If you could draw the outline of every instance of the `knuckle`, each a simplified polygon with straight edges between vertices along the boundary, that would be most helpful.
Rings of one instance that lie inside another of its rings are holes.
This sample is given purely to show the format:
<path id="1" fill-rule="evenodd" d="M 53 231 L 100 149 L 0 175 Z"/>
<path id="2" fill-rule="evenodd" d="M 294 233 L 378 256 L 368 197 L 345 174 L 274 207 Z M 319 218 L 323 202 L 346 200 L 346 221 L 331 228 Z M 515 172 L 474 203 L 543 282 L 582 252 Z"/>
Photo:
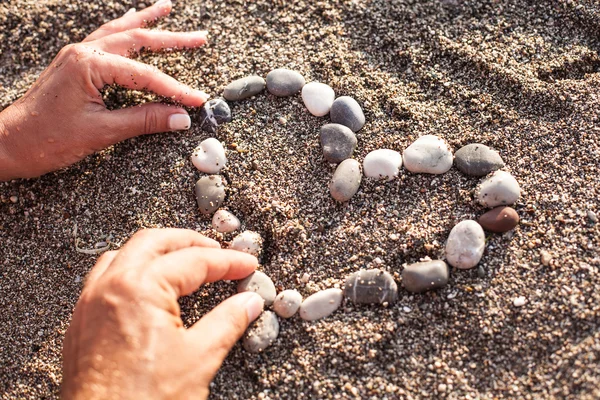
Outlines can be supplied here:
<path id="1" fill-rule="evenodd" d="M 145 120 L 144 133 L 147 134 L 155 133 L 157 131 L 158 125 L 158 115 L 156 111 L 151 109 L 147 109 L 145 113 Z"/>

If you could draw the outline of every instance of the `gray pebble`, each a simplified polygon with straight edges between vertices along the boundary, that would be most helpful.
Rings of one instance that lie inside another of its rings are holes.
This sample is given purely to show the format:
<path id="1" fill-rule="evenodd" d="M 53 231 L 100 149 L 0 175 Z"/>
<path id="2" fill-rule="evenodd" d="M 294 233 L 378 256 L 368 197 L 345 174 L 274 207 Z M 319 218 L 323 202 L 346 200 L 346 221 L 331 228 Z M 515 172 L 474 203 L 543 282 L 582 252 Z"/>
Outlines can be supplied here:
<path id="1" fill-rule="evenodd" d="M 330 194 L 336 201 L 343 202 L 350 200 L 357 192 L 360 186 L 362 176 L 359 162 L 353 159 L 347 159 L 338 165 L 332 179 L 330 186 Z"/>
<path id="2" fill-rule="evenodd" d="M 482 144 L 475 143 L 464 146 L 455 153 L 455 165 L 460 171 L 468 175 L 475 176 L 484 176 L 492 172 L 501 168 L 505 165 L 502 159 L 498 153 L 487 146 Z"/>
<path id="3" fill-rule="evenodd" d="M 477 198 L 480 204 L 486 207 L 494 207 L 502 205 L 509 205 L 514 203 L 520 198 L 520 188 L 518 183 L 514 177 L 509 173 L 505 171 L 495 171 L 487 178 L 483 180 L 478 188 Z"/>
<path id="4" fill-rule="evenodd" d="M 202 213 L 208 215 L 214 213 L 222 204 L 225 198 L 225 181 L 218 175 L 211 175 L 209 176 L 204 176 L 197 181 L 195 185 L 195 193 L 198 206 Z"/>
<path id="5" fill-rule="evenodd" d="M 259 318 L 250 325 L 243 338 L 243 346 L 246 351 L 253 353 L 257 353 L 261 352 L 271 345 L 276 339 L 279 333 L 279 323 L 276 315 L 271 311 L 264 311 Z"/>
<path id="6" fill-rule="evenodd" d="M 238 293 L 249 291 L 259 294 L 264 300 L 266 305 L 272 305 L 276 296 L 276 289 L 271 279 L 265 274 L 259 271 L 256 271 L 247 277 L 239 281 L 237 288 Z"/>
<path id="7" fill-rule="evenodd" d="M 449 277 L 449 270 L 448 266 L 444 261 L 438 260 L 429 261 L 414 263 L 406 266 L 402 273 L 402 282 L 405 289 L 411 292 L 419 293 L 422 292 L 443 287 L 447 284 Z"/>
<path id="8" fill-rule="evenodd" d="M 356 304 L 369 304 L 394 303 L 398 296 L 397 285 L 392 276 L 387 272 L 377 269 L 371 269 L 369 270 L 360 270 L 348 276 L 345 281 L 344 290 L 344 295 Z"/>
<path id="9" fill-rule="evenodd" d="M 294 290 L 285 290 L 278 294 L 273 304 L 273 308 L 277 315 L 283 318 L 289 318 L 293 316 L 298 310 L 302 302 L 302 295 L 298 291 Z"/>
<path id="10" fill-rule="evenodd" d="M 588 210 L 587 212 L 587 216 L 590 221 L 595 224 L 598 220 L 598 218 L 595 212 L 591 210 Z"/>
<path id="11" fill-rule="evenodd" d="M 341 289 L 331 288 L 315 293 L 304 300 L 301 305 L 299 311 L 301 318 L 308 321 L 312 321 L 327 317 L 328 316 L 338 309 L 341 304 L 343 297 L 343 293 Z"/>
<path id="12" fill-rule="evenodd" d="M 237 101 L 249 98 L 261 92 L 265 88 L 266 84 L 265 80 L 259 76 L 249 76 L 233 81 L 224 88 L 223 97 L 228 100 L 233 101 Z"/>
<path id="13" fill-rule="evenodd" d="M 341 96 L 334 101 L 330 111 L 330 118 L 332 122 L 344 125 L 350 128 L 354 132 L 358 131 L 365 125 L 365 117 L 361 107 L 356 100 L 348 96 Z"/>
<path id="14" fill-rule="evenodd" d="M 478 264 L 482 257 L 485 249 L 485 235 L 482 227 L 476 221 L 470 220 L 464 220 L 453 227 L 448 237 L 445 249 L 446 258 L 448 263 L 453 266 L 460 269 L 468 269 L 472 268 Z"/>
<path id="15" fill-rule="evenodd" d="M 229 106 L 225 100 L 221 98 L 217 98 L 207 102 L 202 109 L 200 115 L 200 125 L 202 129 L 208 132 L 215 133 L 220 125 L 224 123 L 230 122 L 232 118 Z"/>
<path id="16" fill-rule="evenodd" d="M 320 131 L 320 140 L 324 157 L 329 162 L 334 163 L 338 163 L 352 156 L 357 144 L 357 138 L 353 131 L 344 125 L 332 123 L 323 126 Z"/>
<path id="17" fill-rule="evenodd" d="M 267 90 L 272 94 L 279 97 L 284 97 L 293 95 L 299 92 L 305 84 L 305 79 L 300 73 L 291 70 L 280 68 L 282 69 L 275 69 L 267 74 L 266 81 Z"/>

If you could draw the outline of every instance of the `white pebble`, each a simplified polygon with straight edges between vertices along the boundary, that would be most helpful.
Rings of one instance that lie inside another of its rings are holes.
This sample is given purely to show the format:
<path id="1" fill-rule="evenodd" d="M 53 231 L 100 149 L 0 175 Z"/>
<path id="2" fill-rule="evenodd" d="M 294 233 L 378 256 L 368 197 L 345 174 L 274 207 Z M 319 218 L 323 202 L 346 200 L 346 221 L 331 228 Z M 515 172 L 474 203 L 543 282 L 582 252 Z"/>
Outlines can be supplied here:
<path id="1" fill-rule="evenodd" d="M 478 189 L 477 197 L 480 204 L 486 207 L 495 207 L 501 205 L 509 205 L 514 203 L 520 198 L 520 188 L 518 183 L 514 177 L 509 173 L 505 171 L 496 171 L 487 178 L 483 180 Z"/>
<path id="2" fill-rule="evenodd" d="M 294 290 L 285 290 L 278 294 L 273 304 L 273 310 L 282 318 L 289 318 L 293 316 L 298 310 L 302 302 L 302 295 L 298 291 Z"/>
<path id="3" fill-rule="evenodd" d="M 332 288 L 315 293 L 304 300 L 301 305 L 299 311 L 301 318 L 308 321 L 312 321 L 327 317 L 328 316 L 338 309 L 341 304 L 343 297 L 343 293 L 342 289 Z"/>
<path id="4" fill-rule="evenodd" d="M 526 303 L 526 299 L 524 296 L 520 296 L 513 299 L 513 305 L 516 307 L 521 307 L 525 305 Z"/>
<path id="5" fill-rule="evenodd" d="M 418 173 L 441 174 L 447 172 L 451 167 L 453 163 L 453 157 L 452 152 L 447 143 L 436 135 L 425 135 L 418 139 L 403 152 L 403 161 L 406 169 L 414 173 Z"/>
<path id="6" fill-rule="evenodd" d="M 306 107 L 311 114 L 318 117 L 324 116 L 328 114 L 335 99 L 335 94 L 333 89 L 328 85 L 318 82 L 311 82 L 302 87 L 302 98 Z"/>
<path id="7" fill-rule="evenodd" d="M 251 231 L 244 231 L 235 237 L 232 241 L 230 245 L 230 249 L 236 250 L 248 253 L 257 256 L 260 254 L 262 246 L 263 239 L 258 233 Z"/>
<path id="8" fill-rule="evenodd" d="M 236 216 L 229 212 L 225 210 L 218 210 L 213 216 L 212 221 L 212 225 L 215 230 L 221 233 L 229 233 L 237 230 L 240 228 L 241 224 L 239 220 Z"/>
<path id="9" fill-rule="evenodd" d="M 470 220 L 465 220 L 457 224 L 451 231 L 448 238 L 445 250 L 446 256 L 448 263 L 457 268 L 462 269 L 467 269 L 475 267 L 481 259 L 483 255 L 485 247 L 485 235 L 482 227 L 476 221 Z"/>
<path id="10" fill-rule="evenodd" d="M 402 158 L 401 154 L 393 150 L 387 149 L 379 149 L 371 152 L 366 156 L 363 162 L 363 169 L 365 176 L 378 179 L 385 178 L 390 181 L 399 175 L 400 168 L 402 167 Z"/>
<path id="11" fill-rule="evenodd" d="M 225 150 L 220 142 L 214 138 L 209 138 L 200 143 L 200 144 L 194 151 L 191 157 L 192 163 L 199 171 L 210 174 L 217 174 L 226 164 L 226 159 Z"/>

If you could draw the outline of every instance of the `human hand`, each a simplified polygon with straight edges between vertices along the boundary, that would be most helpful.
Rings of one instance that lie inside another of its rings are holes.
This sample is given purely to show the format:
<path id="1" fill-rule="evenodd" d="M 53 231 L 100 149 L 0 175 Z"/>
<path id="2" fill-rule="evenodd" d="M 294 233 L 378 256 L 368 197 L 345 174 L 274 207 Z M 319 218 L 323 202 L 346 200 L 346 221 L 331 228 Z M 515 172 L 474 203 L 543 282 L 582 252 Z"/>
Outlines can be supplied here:
<path id="1" fill-rule="evenodd" d="M 263 299 L 252 291 L 237 294 L 225 300 L 188 329 L 183 327 L 177 298 L 194 292 L 202 283 L 225 279 L 241 279 L 253 272 L 258 264 L 255 257 L 242 252 L 221 249 L 218 243 L 191 230 L 163 229 L 138 231 L 120 250 L 103 254 L 89 275 L 75 310 L 64 343 L 62 397 L 67 398 L 95 399 L 204 398 L 208 396 L 209 385 L 228 352 L 263 308 Z"/>
<path id="2" fill-rule="evenodd" d="M 168 15 L 172 8 L 171 0 L 162 0 L 139 12 L 132 10 L 120 18 L 107 23 L 91 34 L 81 43 L 65 46 L 23 97 L 0 113 L 0 181 L 16 178 L 26 178 L 38 176 L 74 163 L 88 155 L 120 141 L 137 135 L 189 129 L 191 123 L 189 115 L 183 108 L 165 104 L 153 103 L 111 111 L 107 110 L 100 94 L 100 88 L 115 83 L 128 89 L 147 90 L 191 107 L 201 107 L 209 97 L 205 93 L 182 84 L 151 66 L 126 58 L 130 51 L 144 48 L 154 50 L 169 48 L 198 47 L 206 42 L 206 31 L 180 33 L 141 29 L 145 22 Z"/>

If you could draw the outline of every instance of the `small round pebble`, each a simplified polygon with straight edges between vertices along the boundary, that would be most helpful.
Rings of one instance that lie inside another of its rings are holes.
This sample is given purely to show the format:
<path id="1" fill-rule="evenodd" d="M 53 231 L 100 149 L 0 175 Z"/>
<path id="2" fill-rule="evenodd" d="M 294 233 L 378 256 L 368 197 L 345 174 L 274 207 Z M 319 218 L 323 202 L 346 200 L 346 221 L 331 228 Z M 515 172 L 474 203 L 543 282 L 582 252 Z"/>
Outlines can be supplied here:
<path id="1" fill-rule="evenodd" d="M 225 198 L 225 182 L 220 175 L 211 175 L 209 176 L 204 176 L 197 181 L 195 185 L 195 194 L 198 206 L 202 213 L 208 215 L 216 211 L 222 204 Z"/>
<path id="2" fill-rule="evenodd" d="M 515 228 L 519 221 L 519 216 L 513 208 L 506 206 L 499 206 L 485 213 L 478 219 L 478 223 L 487 231 L 498 233 L 503 233 L 511 230 Z"/>
<path id="3" fill-rule="evenodd" d="M 437 260 L 414 263 L 407 265 L 402 272 L 402 283 L 405 289 L 411 292 L 419 293 L 444 287 L 448 283 L 449 275 L 449 270 L 448 265 L 443 261 Z"/>
<path id="4" fill-rule="evenodd" d="M 232 249 L 248 253 L 258 257 L 262 249 L 262 245 L 263 241 L 262 237 L 258 233 L 251 231 L 244 231 L 236 236 L 232 241 L 229 248 Z"/>
<path id="5" fill-rule="evenodd" d="M 272 94 L 279 97 L 284 97 L 293 95 L 299 92 L 305 84 L 305 79 L 299 72 L 281 68 L 280 69 L 276 69 L 269 72 L 266 78 L 266 82 L 267 90 Z"/>
<path id="6" fill-rule="evenodd" d="M 225 167 L 227 161 L 225 153 L 225 150 L 220 142 L 214 138 L 208 138 L 200 143 L 200 144 L 193 152 L 191 159 L 194 166 L 200 171 L 205 173 L 214 174 L 219 173 L 222 168 Z"/>
<path id="7" fill-rule="evenodd" d="M 258 353 L 263 351 L 273 343 L 277 339 L 279 332 L 279 323 L 276 315 L 271 311 L 264 311 L 259 318 L 250 325 L 243 338 L 242 343 L 245 350 L 252 353 Z"/>
<path id="8" fill-rule="evenodd" d="M 271 279 L 265 274 L 259 271 L 255 271 L 247 277 L 238 282 L 237 291 L 239 293 L 250 291 L 257 293 L 264 299 L 266 305 L 272 305 L 276 297 L 276 289 Z"/>
<path id="9" fill-rule="evenodd" d="M 521 307 L 525 305 L 526 303 L 526 299 L 524 296 L 520 296 L 513 299 L 513 305 L 516 307 Z"/>
<path id="10" fill-rule="evenodd" d="M 348 96 L 341 96 L 334 101 L 330 110 L 330 118 L 332 122 L 344 125 L 350 128 L 354 132 L 358 131 L 365 125 L 365 117 L 361 107 L 356 100 Z"/>
<path id="11" fill-rule="evenodd" d="M 451 231 L 448 237 L 445 249 L 446 258 L 449 264 L 460 269 L 469 269 L 475 267 L 481 259 L 483 255 L 485 247 L 485 235 L 482 227 L 476 221 L 470 220 L 465 220 L 457 224 Z"/>
<path id="12" fill-rule="evenodd" d="M 455 166 L 462 172 L 471 176 L 484 176 L 492 172 L 501 168 L 505 165 L 502 159 L 498 153 L 487 146 L 476 143 L 472 143 L 460 148 L 455 154 Z"/>
<path id="13" fill-rule="evenodd" d="M 358 304 L 371 304 L 394 303 L 398 297 L 397 285 L 393 278 L 388 272 L 377 269 L 371 269 L 367 270 L 360 270 L 348 276 L 345 281 L 344 290 L 345 297 Z"/>
<path id="14" fill-rule="evenodd" d="M 482 181 L 478 189 L 477 197 L 480 204 L 486 207 L 494 207 L 502 205 L 509 205 L 514 203 L 520 198 L 520 188 L 518 183 L 514 177 L 509 173 L 505 171 L 495 171 L 487 178 Z"/>
<path id="15" fill-rule="evenodd" d="M 277 315 L 283 318 L 289 318 L 293 316 L 298 310 L 302 302 L 302 295 L 298 291 L 294 290 L 285 290 L 278 294 L 275 299 L 273 304 L 273 308 Z"/>
<path id="16" fill-rule="evenodd" d="M 215 133 L 220 125 L 224 123 L 230 122 L 232 118 L 229 106 L 225 100 L 220 98 L 216 98 L 207 102 L 202 109 L 200 115 L 200 124 L 201 128 L 210 133 Z"/>
<path id="17" fill-rule="evenodd" d="M 212 221 L 212 225 L 214 229 L 218 232 L 223 233 L 228 233 L 236 231 L 240 228 L 241 224 L 238 218 L 230 212 L 225 210 L 217 210 L 213 216 Z"/>
<path id="18" fill-rule="evenodd" d="M 353 159 L 348 159 L 340 163 L 334 172 L 330 187 L 330 195 L 336 200 L 340 202 L 345 202 L 351 199 L 359 189 L 362 177 L 360 166 L 359 162 Z"/>
<path id="19" fill-rule="evenodd" d="M 301 318 L 308 321 L 312 321 L 324 318 L 328 316 L 338 309 L 341 304 L 343 297 L 343 293 L 341 289 L 331 288 L 316 293 L 310 296 L 303 301 L 300 307 L 299 311 Z"/>
<path id="20" fill-rule="evenodd" d="M 335 98 L 334 90 L 328 85 L 318 82 L 311 82 L 302 87 L 302 98 L 305 105 L 309 112 L 313 115 L 319 117 L 325 116 L 329 113 Z"/>
<path id="21" fill-rule="evenodd" d="M 249 76 L 235 80 L 229 84 L 224 89 L 223 96 L 226 100 L 233 101 L 237 101 L 249 98 L 259 93 L 264 90 L 266 83 L 262 77 L 253 75 L 255 76 Z"/>
<path id="22" fill-rule="evenodd" d="M 437 136 L 433 135 L 424 135 L 411 144 L 403 153 L 403 160 L 405 168 L 411 172 L 416 173 L 441 174 L 446 172 L 452 167 L 453 159 L 452 151 L 446 142 Z"/>
<path id="23" fill-rule="evenodd" d="M 338 163 L 352 156 L 357 144 L 357 138 L 353 131 L 343 125 L 331 123 L 323 126 L 320 131 L 320 140 L 324 157 L 329 162 L 334 163 Z"/>
<path id="24" fill-rule="evenodd" d="M 402 165 L 402 155 L 396 151 L 388 149 L 379 149 L 371 152 L 366 156 L 363 162 L 363 171 L 365 175 L 370 178 L 380 179 L 385 178 L 390 181 L 398 176 Z"/>

